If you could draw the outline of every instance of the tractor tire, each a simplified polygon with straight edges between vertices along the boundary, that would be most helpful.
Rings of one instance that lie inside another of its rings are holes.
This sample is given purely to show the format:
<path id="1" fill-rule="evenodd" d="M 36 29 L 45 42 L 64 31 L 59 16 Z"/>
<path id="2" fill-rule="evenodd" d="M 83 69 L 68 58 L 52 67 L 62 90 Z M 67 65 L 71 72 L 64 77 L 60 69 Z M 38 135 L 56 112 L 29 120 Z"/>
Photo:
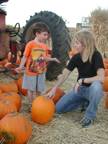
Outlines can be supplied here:
<path id="1" fill-rule="evenodd" d="M 36 23 L 37 22 L 42 22 L 46 24 L 49 28 L 51 33 L 52 47 L 52 57 L 55 57 L 59 59 L 61 63 L 59 64 L 58 64 L 55 62 L 49 62 L 48 67 L 48 68 L 46 76 L 47 80 L 52 80 L 56 79 L 58 75 L 62 72 L 63 69 L 66 65 L 66 63 L 69 58 L 68 53 L 71 48 L 71 40 L 68 28 L 66 27 L 65 23 L 62 18 L 55 14 L 55 13 L 47 11 L 42 11 L 38 13 L 35 13 L 35 15 L 30 17 L 30 18 L 27 22 L 24 28 L 23 27 L 22 40 L 20 40 L 24 43 L 26 43 L 34 38 L 32 31 L 33 27 Z"/>

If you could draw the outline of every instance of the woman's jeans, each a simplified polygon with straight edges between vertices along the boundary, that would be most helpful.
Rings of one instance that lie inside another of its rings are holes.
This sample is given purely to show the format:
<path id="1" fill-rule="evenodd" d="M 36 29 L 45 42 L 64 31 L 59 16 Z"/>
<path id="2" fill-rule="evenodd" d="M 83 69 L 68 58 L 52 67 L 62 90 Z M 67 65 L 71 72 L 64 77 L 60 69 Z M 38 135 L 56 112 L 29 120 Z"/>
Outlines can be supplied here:
<path id="1" fill-rule="evenodd" d="M 96 81 L 92 83 L 89 87 L 85 86 L 80 86 L 78 92 L 73 91 L 75 90 L 69 92 L 69 93 L 66 94 L 57 102 L 56 107 L 56 111 L 57 113 L 61 113 L 68 112 L 74 110 L 78 108 L 84 103 L 88 101 L 89 103 L 86 109 L 84 117 L 92 120 L 93 119 L 96 117 L 96 113 L 98 105 L 103 95 L 103 93 L 102 84 L 98 81 Z"/>

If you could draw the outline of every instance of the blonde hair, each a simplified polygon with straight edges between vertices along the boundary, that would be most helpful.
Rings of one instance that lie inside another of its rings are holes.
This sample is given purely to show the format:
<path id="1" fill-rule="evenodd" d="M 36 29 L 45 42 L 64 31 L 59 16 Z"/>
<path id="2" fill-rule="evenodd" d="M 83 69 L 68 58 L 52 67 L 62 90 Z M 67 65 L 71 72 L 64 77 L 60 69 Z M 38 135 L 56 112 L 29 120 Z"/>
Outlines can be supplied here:
<path id="1" fill-rule="evenodd" d="M 82 30 L 78 32 L 75 34 L 75 39 L 79 41 L 82 45 L 84 48 L 84 54 L 86 55 L 82 55 L 83 62 L 84 61 L 90 60 L 89 61 L 91 62 L 94 51 L 96 50 L 95 41 L 94 37 L 92 33 L 86 30 Z"/>

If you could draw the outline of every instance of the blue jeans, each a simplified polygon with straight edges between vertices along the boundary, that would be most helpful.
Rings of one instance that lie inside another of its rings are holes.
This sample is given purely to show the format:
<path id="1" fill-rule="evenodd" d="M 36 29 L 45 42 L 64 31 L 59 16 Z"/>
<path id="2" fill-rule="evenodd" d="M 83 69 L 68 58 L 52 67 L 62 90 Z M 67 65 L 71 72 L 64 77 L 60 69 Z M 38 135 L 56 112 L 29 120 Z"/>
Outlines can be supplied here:
<path id="1" fill-rule="evenodd" d="M 89 101 L 89 103 L 86 109 L 84 117 L 92 120 L 93 119 L 96 117 L 96 113 L 98 105 L 103 95 L 103 93 L 102 84 L 98 81 L 93 82 L 89 87 L 84 86 L 80 86 L 79 90 L 77 91 L 79 92 L 75 92 L 74 90 L 69 92 L 69 93 L 66 94 L 57 102 L 56 107 L 56 111 L 57 113 L 61 113 L 68 112 L 74 110 L 78 108 L 84 103 L 87 101 Z"/>

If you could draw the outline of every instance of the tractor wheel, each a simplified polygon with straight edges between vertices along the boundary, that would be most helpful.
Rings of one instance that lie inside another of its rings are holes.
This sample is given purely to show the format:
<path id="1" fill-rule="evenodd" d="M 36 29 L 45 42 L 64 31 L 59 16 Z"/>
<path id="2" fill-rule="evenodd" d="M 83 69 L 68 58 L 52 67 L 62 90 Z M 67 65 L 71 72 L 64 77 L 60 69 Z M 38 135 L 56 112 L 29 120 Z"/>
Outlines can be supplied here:
<path id="1" fill-rule="evenodd" d="M 58 58 L 61 62 L 62 63 L 58 64 L 54 62 L 49 62 L 46 77 L 49 80 L 53 80 L 57 78 L 57 77 L 62 71 L 65 66 L 68 59 L 69 59 L 68 55 L 69 49 L 70 51 L 71 40 L 68 29 L 67 28 L 65 25 L 65 23 L 62 18 L 57 15 L 54 13 L 47 11 L 42 11 L 38 13 L 35 13 L 35 15 L 30 17 L 30 18 L 27 22 L 23 30 L 22 37 L 22 42 L 26 43 L 34 38 L 33 32 L 32 31 L 33 27 L 36 23 L 37 22 L 42 22 L 46 24 L 49 28 L 51 33 L 51 38 L 52 46 L 51 44 L 52 50 L 52 57 L 54 57 Z"/>

